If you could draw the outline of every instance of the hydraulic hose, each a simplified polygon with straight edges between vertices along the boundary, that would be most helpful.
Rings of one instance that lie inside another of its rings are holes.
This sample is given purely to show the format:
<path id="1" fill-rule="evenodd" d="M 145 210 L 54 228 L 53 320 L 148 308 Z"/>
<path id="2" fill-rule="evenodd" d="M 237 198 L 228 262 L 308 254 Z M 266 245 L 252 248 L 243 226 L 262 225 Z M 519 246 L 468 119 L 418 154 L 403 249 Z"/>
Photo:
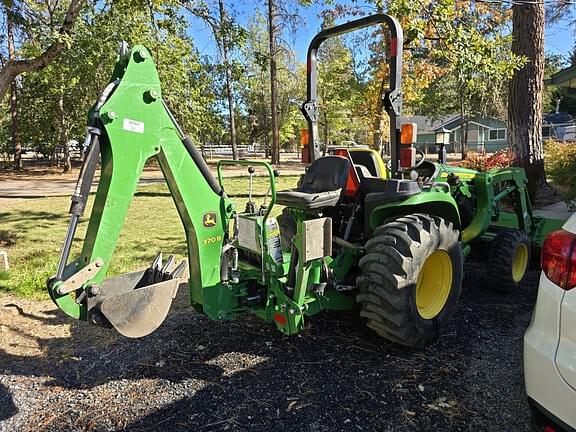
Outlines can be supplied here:
<path id="1" fill-rule="evenodd" d="M 74 192 L 71 199 L 71 204 L 69 212 L 71 216 L 66 236 L 60 257 L 56 275 L 56 279 L 61 279 L 69 256 L 71 246 L 80 216 L 83 215 L 98 161 L 100 150 L 99 138 L 100 134 L 100 129 L 93 127 L 89 127 L 85 141 L 89 143 L 87 155 L 82 166 Z"/>
<path id="2" fill-rule="evenodd" d="M 162 103 L 170 119 L 174 125 L 177 131 L 182 143 L 198 168 L 204 178 L 211 188 L 216 194 L 222 196 L 223 191 L 220 185 L 211 172 L 201 154 L 188 136 L 184 132 L 176 120 L 176 119 L 163 99 Z"/>
<path id="3" fill-rule="evenodd" d="M 87 130 L 84 146 L 87 150 L 86 157 L 82 165 L 81 170 L 71 200 L 71 204 L 69 212 L 71 216 L 67 231 L 66 237 L 62 248 L 56 274 L 56 279 L 62 279 L 70 252 L 72 242 L 75 234 L 79 219 L 83 215 L 91 187 L 97 165 L 100 152 L 100 145 L 99 138 L 102 131 L 97 127 L 99 124 L 99 110 L 108 99 L 121 80 L 117 79 L 107 85 L 95 104 L 92 118 Z"/>

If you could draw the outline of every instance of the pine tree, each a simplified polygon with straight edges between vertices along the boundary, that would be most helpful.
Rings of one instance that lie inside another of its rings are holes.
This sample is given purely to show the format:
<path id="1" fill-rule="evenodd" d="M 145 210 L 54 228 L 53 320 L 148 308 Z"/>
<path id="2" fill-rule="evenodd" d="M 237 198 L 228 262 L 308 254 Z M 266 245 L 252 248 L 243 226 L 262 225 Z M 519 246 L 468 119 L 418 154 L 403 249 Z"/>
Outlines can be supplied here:
<path id="1" fill-rule="evenodd" d="M 544 87 L 544 4 L 540 2 L 524 1 L 519 1 L 512 6 L 513 12 L 512 20 L 513 28 L 512 52 L 527 59 L 525 65 L 520 69 L 516 71 L 510 83 L 509 90 L 508 119 L 508 134 L 509 144 L 514 154 L 515 164 L 524 168 L 528 177 L 530 194 L 534 196 L 537 189 L 546 183 L 543 159 L 543 148 L 541 128 L 542 122 L 542 107 Z"/>

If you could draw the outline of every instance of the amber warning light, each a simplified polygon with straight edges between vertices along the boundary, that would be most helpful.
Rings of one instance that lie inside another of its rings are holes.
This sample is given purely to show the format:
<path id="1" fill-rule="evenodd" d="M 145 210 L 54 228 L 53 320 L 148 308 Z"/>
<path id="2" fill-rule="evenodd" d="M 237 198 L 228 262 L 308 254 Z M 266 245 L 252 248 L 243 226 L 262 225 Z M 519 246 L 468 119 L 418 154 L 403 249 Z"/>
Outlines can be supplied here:
<path id="1" fill-rule="evenodd" d="M 401 132 L 400 141 L 401 145 L 400 152 L 399 168 L 404 170 L 411 169 L 415 164 L 415 154 L 416 152 L 413 146 L 417 139 L 417 125 L 414 123 L 406 123 L 401 125 Z"/>
<path id="2" fill-rule="evenodd" d="M 401 137 L 400 141 L 402 145 L 411 145 L 417 141 L 417 125 L 414 123 L 406 123 L 401 125 Z"/>

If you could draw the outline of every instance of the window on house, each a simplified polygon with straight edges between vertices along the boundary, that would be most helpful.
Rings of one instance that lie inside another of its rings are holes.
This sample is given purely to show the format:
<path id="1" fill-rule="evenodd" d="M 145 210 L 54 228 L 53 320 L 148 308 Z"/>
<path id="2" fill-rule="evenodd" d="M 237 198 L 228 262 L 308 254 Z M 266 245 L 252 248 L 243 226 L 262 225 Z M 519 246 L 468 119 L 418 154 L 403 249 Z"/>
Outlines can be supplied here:
<path id="1" fill-rule="evenodd" d="M 489 133 L 489 140 L 502 140 L 506 139 L 506 129 L 491 129 Z"/>
<path id="2" fill-rule="evenodd" d="M 551 133 L 550 135 L 551 130 L 550 126 L 543 126 L 542 129 L 542 134 L 544 138 L 550 137 Z"/>

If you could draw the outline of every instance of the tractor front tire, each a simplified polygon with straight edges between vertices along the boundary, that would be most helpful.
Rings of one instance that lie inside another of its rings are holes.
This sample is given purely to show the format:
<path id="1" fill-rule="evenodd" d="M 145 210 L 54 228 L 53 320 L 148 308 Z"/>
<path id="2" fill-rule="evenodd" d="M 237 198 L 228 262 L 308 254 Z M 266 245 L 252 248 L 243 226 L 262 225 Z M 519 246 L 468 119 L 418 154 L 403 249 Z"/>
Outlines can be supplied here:
<path id="1" fill-rule="evenodd" d="M 524 232 L 519 230 L 503 230 L 498 233 L 496 237 L 492 242 L 489 259 L 490 278 L 495 289 L 502 293 L 510 293 L 518 288 L 525 279 L 529 269 L 531 250 L 530 240 Z"/>
<path id="2" fill-rule="evenodd" d="M 459 242 L 459 233 L 451 223 L 439 217 L 422 214 L 414 214 L 397 218 L 382 225 L 375 230 L 374 235 L 365 245 L 366 254 L 360 261 L 361 276 L 357 279 L 358 294 L 357 301 L 361 306 L 361 316 L 367 319 L 367 326 L 383 337 L 399 344 L 418 348 L 426 346 L 436 341 L 447 325 L 460 297 L 462 287 L 463 265 L 463 254 Z"/>

